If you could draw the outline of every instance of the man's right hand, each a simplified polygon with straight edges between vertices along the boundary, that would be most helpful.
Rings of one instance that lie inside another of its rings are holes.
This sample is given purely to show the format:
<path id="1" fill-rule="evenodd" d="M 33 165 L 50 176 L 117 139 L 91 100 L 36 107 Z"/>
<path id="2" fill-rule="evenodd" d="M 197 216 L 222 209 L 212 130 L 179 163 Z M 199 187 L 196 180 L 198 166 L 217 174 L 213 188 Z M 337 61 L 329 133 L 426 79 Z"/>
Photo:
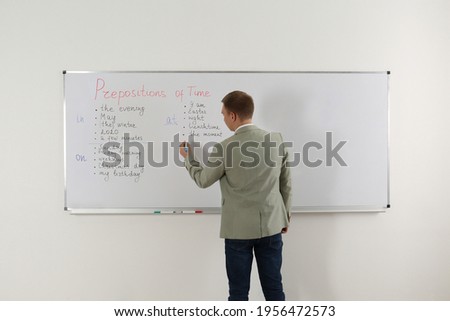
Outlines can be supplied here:
<path id="1" fill-rule="evenodd" d="M 181 156 L 185 158 L 187 157 L 189 152 L 190 152 L 190 144 L 186 142 L 183 142 L 179 147 L 179 152 Z"/>

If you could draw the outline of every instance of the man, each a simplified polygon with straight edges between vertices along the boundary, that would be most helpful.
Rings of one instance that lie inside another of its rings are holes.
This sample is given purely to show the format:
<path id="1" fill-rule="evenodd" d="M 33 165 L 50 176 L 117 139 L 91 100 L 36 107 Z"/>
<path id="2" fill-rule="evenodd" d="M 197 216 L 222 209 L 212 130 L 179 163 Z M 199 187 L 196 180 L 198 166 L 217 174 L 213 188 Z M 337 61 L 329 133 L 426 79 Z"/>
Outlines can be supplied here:
<path id="1" fill-rule="evenodd" d="M 225 124 L 235 134 L 215 146 L 213 152 L 203 166 L 195 160 L 191 150 L 185 151 L 185 142 L 180 147 L 180 153 L 185 159 L 185 165 L 190 175 L 199 187 L 205 188 L 220 180 L 222 199 L 222 210 L 220 236 L 225 239 L 226 269 L 229 282 L 229 300 L 247 300 L 250 287 L 250 277 L 254 251 L 261 284 L 266 300 L 285 300 L 281 277 L 282 249 L 283 244 L 281 234 L 287 232 L 290 219 L 291 182 L 289 169 L 286 165 L 288 155 L 280 134 L 267 132 L 253 125 L 252 120 L 254 106 L 252 97 L 242 91 L 235 91 L 228 94 L 223 98 L 222 112 Z"/>

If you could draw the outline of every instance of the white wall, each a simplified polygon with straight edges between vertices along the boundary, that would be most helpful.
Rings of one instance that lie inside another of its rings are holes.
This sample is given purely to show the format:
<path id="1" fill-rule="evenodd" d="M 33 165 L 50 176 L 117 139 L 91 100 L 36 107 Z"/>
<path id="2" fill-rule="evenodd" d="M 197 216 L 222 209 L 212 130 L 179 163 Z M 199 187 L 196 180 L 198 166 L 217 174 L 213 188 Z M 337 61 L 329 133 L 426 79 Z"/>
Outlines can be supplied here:
<path id="1" fill-rule="evenodd" d="M 447 123 L 450 118 L 450 46 L 448 38 L 450 2 L 445 0 L 308 1 L 206 0 L 122 1 L 118 0 L 34 1 L 2 0 L 0 4 L 0 111 L 1 115 L 0 300 L 76 300 L 223 300 L 228 296 L 224 264 L 223 241 L 218 238 L 219 215 L 175 217 L 171 216 L 119 215 L 75 216 L 64 213 L 62 70 L 216 70 L 391 71 L 391 209 L 385 214 L 300 214 L 294 216 L 289 234 L 285 237 L 284 280 L 287 298 L 298 300 L 450 300 L 450 294 L 450 158 Z M 263 299 L 255 273 L 251 293 L 252 300 Z"/>

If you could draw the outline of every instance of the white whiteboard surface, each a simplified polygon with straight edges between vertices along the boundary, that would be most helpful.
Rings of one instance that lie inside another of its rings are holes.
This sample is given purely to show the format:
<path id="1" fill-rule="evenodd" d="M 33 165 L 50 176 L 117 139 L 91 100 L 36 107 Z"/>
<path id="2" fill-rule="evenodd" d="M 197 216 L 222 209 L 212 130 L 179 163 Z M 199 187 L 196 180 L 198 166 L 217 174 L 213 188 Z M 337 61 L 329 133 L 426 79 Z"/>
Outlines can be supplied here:
<path id="1" fill-rule="evenodd" d="M 255 104 L 254 123 L 261 128 L 282 133 L 285 141 L 292 143 L 290 159 L 300 158 L 300 162 L 291 168 L 293 187 L 293 212 L 381 211 L 389 207 L 389 176 L 388 137 L 389 121 L 388 88 L 389 72 L 318 72 L 82 72 L 66 71 L 64 76 L 65 142 L 65 209 L 77 213 L 144 213 L 201 210 L 206 213 L 220 212 L 220 191 L 218 182 L 206 190 L 198 188 L 183 167 L 177 165 L 178 149 L 172 146 L 176 135 L 183 141 L 191 134 L 203 145 L 211 141 L 220 141 L 232 135 L 223 122 L 221 111 L 221 100 L 229 91 L 242 90 L 253 96 Z M 130 167 L 124 167 L 123 137 L 126 132 L 130 135 L 130 141 L 144 146 L 143 167 L 138 166 L 137 147 L 130 147 Z M 114 160 L 105 156 L 101 148 L 110 140 L 121 144 L 118 149 L 109 149 L 121 156 L 119 167 L 104 167 L 101 162 Z M 157 167 L 152 165 L 167 160 L 167 166 Z M 327 160 L 327 154 L 336 156 Z"/>

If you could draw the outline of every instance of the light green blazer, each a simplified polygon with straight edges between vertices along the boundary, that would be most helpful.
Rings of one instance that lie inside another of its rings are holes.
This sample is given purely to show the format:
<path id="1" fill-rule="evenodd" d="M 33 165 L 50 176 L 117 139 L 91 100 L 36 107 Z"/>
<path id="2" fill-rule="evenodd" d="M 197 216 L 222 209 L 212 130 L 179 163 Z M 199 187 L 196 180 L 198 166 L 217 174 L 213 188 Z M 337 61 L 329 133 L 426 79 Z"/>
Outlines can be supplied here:
<path id="1" fill-rule="evenodd" d="M 282 228 L 287 227 L 289 223 L 289 214 L 291 202 L 291 181 L 289 168 L 286 166 L 288 155 L 280 133 L 268 133 L 252 124 L 238 129 L 233 136 L 215 145 L 213 151 L 203 166 L 191 155 L 185 159 L 185 165 L 191 176 L 199 187 L 205 188 L 220 180 L 222 199 L 222 209 L 220 237 L 231 239 L 254 239 L 273 235 L 281 232 Z"/>

